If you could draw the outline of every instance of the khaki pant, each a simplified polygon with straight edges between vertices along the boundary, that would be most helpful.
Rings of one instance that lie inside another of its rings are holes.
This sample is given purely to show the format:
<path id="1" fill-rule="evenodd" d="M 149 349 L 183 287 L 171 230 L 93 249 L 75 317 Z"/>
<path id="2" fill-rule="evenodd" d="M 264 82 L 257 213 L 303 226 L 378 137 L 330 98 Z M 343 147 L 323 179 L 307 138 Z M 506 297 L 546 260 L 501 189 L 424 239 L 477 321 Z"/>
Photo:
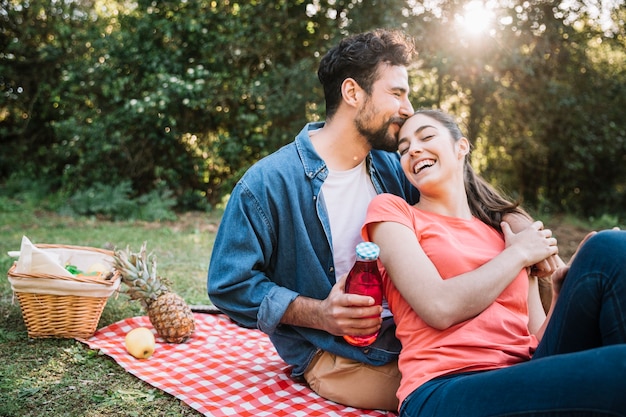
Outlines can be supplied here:
<path id="1" fill-rule="evenodd" d="M 357 408 L 397 411 L 398 407 L 398 400 L 395 394 L 399 386 L 401 375 L 398 369 L 397 361 L 381 366 L 373 366 L 345 358 L 323 351 L 319 351 L 314 358 L 304 373 L 304 377 L 311 389 L 326 399 L 345 405 Z"/>

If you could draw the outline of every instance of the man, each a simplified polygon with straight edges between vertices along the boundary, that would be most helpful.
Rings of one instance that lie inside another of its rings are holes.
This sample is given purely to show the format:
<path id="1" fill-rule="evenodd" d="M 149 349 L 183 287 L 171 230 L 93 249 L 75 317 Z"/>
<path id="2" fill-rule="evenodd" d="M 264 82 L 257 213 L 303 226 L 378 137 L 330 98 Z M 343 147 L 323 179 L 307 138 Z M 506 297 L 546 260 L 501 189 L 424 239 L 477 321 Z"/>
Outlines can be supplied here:
<path id="1" fill-rule="evenodd" d="M 326 123 L 308 123 L 294 141 L 251 167 L 234 188 L 222 219 L 212 254 L 208 277 L 208 296 L 220 310 L 242 325 L 257 328 L 268 334 L 278 353 L 292 367 L 292 377 L 305 380 L 323 397 L 352 407 L 397 410 L 396 392 L 400 377 L 397 368 L 398 344 L 391 318 L 381 319 L 382 307 L 372 306 L 373 298 L 344 293 L 345 276 L 355 260 L 355 248 L 370 200 L 378 193 L 390 192 L 416 203 L 418 195 L 405 179 L 396 154 L 398 130 L 403 121 L 414 112 L 408 97 L 409 88 L 407 71 L 414 49 L 412 41 L 399 31 L 378 30 L 346 38 L 328 52 L 321 61 L 318 76 L 323 86 L 326 103 Z M 372 346 L 361 348 L 347 344 L 341 336 L 370 334 L 380 329 L 381 335 Z"/>
<path id="2" fill-rule="evenodd" d="M 397 152 L 397 136 L 400 126 L 414 111 L 408 97 L 409 88 L 407 69 L 414 51 L 413 42 L 399 31 L 377 30 L 345 38 L 321 59 L 318 75 L 324 89 L 326 104 L 326 123 L 308 123 L 292 142 L 252 166 L 234 188 L 221 221 L 214 246 L 208 273 L 208 293 L 213 304 L 239 324 L 259 329 L 268 334 L 278 353 L 292 368 L 292 377 L 306 381 L 319 395 L 336 402 L 358 408 L 397 411 L 398 401 L 395 395 L 400 381 L 397 359 L 400 348 L 392 318 L 373 303 L 373 298 L 344 293 L 345 278 L 356 258 L 355 247 L 361 240 L 360 234 L 369 202 L 375 195 L 383 192 L 397 194 L 413 204 L 420 197 L 402 173 Z M 379 337 L 370 347 L 355 347 L 344 341 L 342 335 L 369 335 L 380 329 Z M 522 219 L 513 229 L 520 230 L 530 222 Z"/>

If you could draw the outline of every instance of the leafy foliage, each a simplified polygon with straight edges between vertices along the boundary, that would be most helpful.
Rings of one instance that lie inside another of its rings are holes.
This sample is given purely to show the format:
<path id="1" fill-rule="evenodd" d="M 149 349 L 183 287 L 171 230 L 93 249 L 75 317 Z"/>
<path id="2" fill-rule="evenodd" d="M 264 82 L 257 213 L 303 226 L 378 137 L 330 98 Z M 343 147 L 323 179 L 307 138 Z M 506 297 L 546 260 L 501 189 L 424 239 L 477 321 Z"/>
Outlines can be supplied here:
<path id="1" fill-rule="evenodd" d="M 626 75 L 622 64 L 626 58 L 623 16 L 614 18 L 623 23 L 608 35 L 586 8 L 556 8 L 552 2 L 526 2 L 492 9 L 494 26 L 488 33 L 469 33 L 457 24 L 466 2 L 449 1 L 439 10 L 413 9 L 413 13 L 422 19 L 422 25 L 407 25 L 415 36 L 423 64 L 416 76 L 417 90 L 425 93 L 413 101 L 428 107 L 433 105 L 446 108 L 466 122 L 468 136 L 475 142 L 474 162 L 484 176 L 531 207 L 556 212 L 568 212 L 585 216 L 593 216 L 608 212 L 624 216 L 623 204 L 625 200 L 626 150 L 624 139 L 626 128 L 622 110 L 626 105 Z"/>
<path id="2" fill-rule="evenodd" d="M 113 220 L 136 219 L 148 221 L 163 220 L 175 220 L 176 216 L 171 209 L 177 203 L 172 197 L 172 193 L 169 189 L 160 190 L 156 189 L 132 199 L 132 187 L 130 181 L 126 180 L 112 186 L 96 183 L 86 189 L 77 191 L 69 200 L 69 204 L 66 208 L 69 212 L 83 216 L 99 215 L 104 218 Z"/>
<path id="3" fill-rule="evenodd" d="M 492 28 L 478 33 L 459 25 L 470 2 L 461 0 L 425 3 L 402 0 L 337 0 L 199 1 L 33 0 L 0 0 L 0 173 L 7 194 L 10 185 L 30 181 L 36 196 L 56 196 L 58 207 L 68 200 L 74 212 L 103 214 L 112 218 L 138 213 L 123 208 L 127 201 L 149 200 L 154 212 L 148 216 L 169 216 L 171 209 L 205 209 L 221 203 L 239 177 L 252 163 L 290 141 L 307 121 L 323 118 L 323 99 L 316 77 L 317 62 L 326 49 L 344 35 L 383 26 L 402 28 L 414 36 L 419 53 L 419 67 L 414 68 L 412 100 L 416 107 L 442 107 L 458 115 L 475 144 L 474 163 L 489 180 L 533 208 L 589 216 L 626 215 L 626 121 L 623 117 L 626 95 L 624 7 L 611 8 L 610 28 L 596 17 L 593 1 L 560 5 L 542 0 L 492 3 Z M 96 190 L 96 195 L 111 195 L 109 205 L 86 197 Z M 164 190 L 169 190 L 161 208 L 155 208 Z"/>

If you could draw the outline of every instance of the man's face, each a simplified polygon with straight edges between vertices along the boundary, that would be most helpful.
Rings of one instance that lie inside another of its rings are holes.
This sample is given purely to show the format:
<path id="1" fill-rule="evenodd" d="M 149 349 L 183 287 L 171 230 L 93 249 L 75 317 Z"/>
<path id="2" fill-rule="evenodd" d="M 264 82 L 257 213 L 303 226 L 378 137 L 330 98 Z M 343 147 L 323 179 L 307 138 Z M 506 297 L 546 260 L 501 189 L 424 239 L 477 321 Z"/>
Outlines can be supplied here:
<path id="1" fill-rule="evenodd" d="M 398 143 L 398 132 L 404 120 L 413 114 L 414 110 L 408 99 L 409 88 L 407 71 L 405 67 L 382 64 L 379 69 L 379 78 L 373 83 L 371 95 L 367 96 L 355 120 L 356 128 L 368 141 L 373 149 L 396 152 Z"/>

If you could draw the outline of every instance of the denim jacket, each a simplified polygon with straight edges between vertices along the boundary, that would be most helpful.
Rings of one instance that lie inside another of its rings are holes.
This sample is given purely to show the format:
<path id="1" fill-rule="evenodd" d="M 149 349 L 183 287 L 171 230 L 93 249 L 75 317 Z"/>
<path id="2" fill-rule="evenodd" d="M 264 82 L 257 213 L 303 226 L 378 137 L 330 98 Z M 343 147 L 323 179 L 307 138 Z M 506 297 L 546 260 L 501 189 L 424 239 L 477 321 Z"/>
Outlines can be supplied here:
<path id="1" fill-rule="evenodd" d="M 362 348 L 349 345 L 344 339 L 319 330 L 281 324 L 280 320 L 291 302 L 299 295 L 322 300 L 327 297 L 336 280 L 333 260 L 329 218 L 321 194 L 321 186 L 329 174 L 325 163 L 316 152 L 309 138 L 309 131 L 323 127 L 322 122 L 307 124 L 293 142 L 264 158 L 251 167 L 234 187 L 220 224 L 211 257 L 208 274 L 208 292 L 211 302 L 234 321 L 245 327 L 256 328 L 268 334 L 278 353 L 292 367 L 292 377 L 301 377 L 316 351 L 320 349 L 358 361 L 380 366 L 397 358 L 400 346 L 394 334 L 395 326 L 390 326 L 373 345 Z M 406 179 L 401 169 L 397 154 L 380 151 L 371 151 L 367 159 L 370 175 L 377 193 L 389 192 L 416 203 L 419 193 Z"/>

